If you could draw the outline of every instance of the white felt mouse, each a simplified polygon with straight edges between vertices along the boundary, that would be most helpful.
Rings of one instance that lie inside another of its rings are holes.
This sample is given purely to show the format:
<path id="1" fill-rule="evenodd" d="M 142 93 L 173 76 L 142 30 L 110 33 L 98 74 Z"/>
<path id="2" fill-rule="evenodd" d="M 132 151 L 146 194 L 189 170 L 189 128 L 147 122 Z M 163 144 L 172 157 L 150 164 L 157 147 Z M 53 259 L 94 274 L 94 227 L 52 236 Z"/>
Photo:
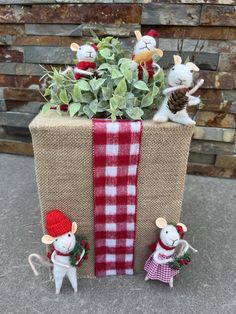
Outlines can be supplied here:
<path id="1" fill-rule="evenodd" d="M 75 235 L 77 228 L 76 222 L 73 222 L 59 210 L 53 210 L 48 212 L 46 216 L 46 227 L 48 234 L 42 237 L 42 243 L 49 245 L 53 245 L 54 249 L 51 255 L 51 259 L 53 266 L 53 275 L 55 282 L 56 294 L 60 293 L 61 288 L 64 276 L 67 276 L 75 292 L 77 292 L 77 274 L 76 267 L 84 257 L 86 253 L 86 249 L 81 247 L 81 252 L 74 266 L 72 265 L 71 261 L 71 257 L 72 253 L 75 248 L 76 244 L 76 239 Z M 31 266 L 36 276 L 39 275 L 35 268 L 32 262 L 32 258 L 36 258 L 43 264 L 48 265 L 50 263 L 45 263 L 41 256 L 37 254 L 31 254 L 28 259 Z"/>
<path id="2" fill-rule="evenodd" d="M 196 123 L 189 116 L 186 110 L 186 106 L 185 105 L 183 109 L 176 112 L 171 111 L 168 104 L 174 92 L 181 90 L 185 93 L 187 101 L 186 105 L 194 105 L 198 105 L 201 101 L 199 97 L 192 96 L 197 90 L 204 82 L 202 78 L 192 89 L 188 90 L 192 86 L 193 80 L 193 71 L 199 71 L 199 68 L 195 64 L 191 62 L 187 62 L 186 64 L 182 64 L 182 60 L 180 56 L 174 54 L 174 66 L 170 69 L 168 77 L 169 88 L 164 89 L 163 93 L 165 97 L 158 112 L 154 115 L 153 120 L 156 122 L 165 122 L 169 120 L 182 124 L 189 125 L 193 125 Z"/>
<path id="3" fill-rule="evenodd" d="M 96 45 L 92 43 L 93 44 L 85 44 L 81 46 L 75 43 L 72 43 L 70 47 L 72 51 L 75 51 L 76 53 L 77 58 L 78 62 L 77 66 L 74 69 L 75 77 L 76 79 L 80 79 L 81 77 L 92 76 L 96 68 L 96 64 L 95 61 L 97 56 L 97 52 L 98 50 Z"/>
<path id="4" fill-rule="evenodd" d="M 154 75 L 157 75 L 160 70 L 160 66 L 156 63 L 153 60 L 153 55 L 158 55 L 161 57 L 163 56 L 163 52 L 161 49 L 157 48 L 157 42 L 155 38 L 159 38 L 159 34 L 157 31 L 153 30 L 149 30 L 149 32 L 144 36 L 139 32 L 141 31 L 135 31 L 135 35 L 137 40 L 137 42 L 134 48 L 133 57 L 133 61 L 137 64 L 139 72 L 139 79 L 143 79 L 143 68 L 147 68 L 146 69 L 148 73 L 149 79 L 152 79 Z"/>
<path id="5" fill-rule="evenodd" d="M 161 217 L 156 220 L 156 226 L 161 229 L 160 236 L 159 240 L 152 245 L 153 253 L 149 257 L 145 264 L 144 269 L 147 273 L 145 280 L 159 280 L 163 282 L 168 283 L 170 287 L 173 287 L 173 280 L 174 276 L 178 274 L 179 270 L 173 269 L 168 263 L 173 262 L 175 255 L 175 250 L 178 245 L 181 245 L 181 249 L 178 255 L 186 253 L 190 248 L 195 252 L 197 251 L 189 245 L 187 241 L 183 240 L 184 233 L 187 231 L 187 227 L 182 223 L 178 223 L 176 226 L 171 224 L 167 224 L 167 221 Z"/>

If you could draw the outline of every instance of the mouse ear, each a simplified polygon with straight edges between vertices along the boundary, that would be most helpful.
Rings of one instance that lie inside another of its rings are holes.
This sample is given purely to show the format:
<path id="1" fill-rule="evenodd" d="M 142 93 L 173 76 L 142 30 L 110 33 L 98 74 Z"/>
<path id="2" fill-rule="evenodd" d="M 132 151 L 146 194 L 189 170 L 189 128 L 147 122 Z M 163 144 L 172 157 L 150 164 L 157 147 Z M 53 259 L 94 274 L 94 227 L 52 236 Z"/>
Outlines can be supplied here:
<path id="1" fill-rule="evenodd" d="M 137 41 L 140 41 L 142 39 L 142 35 L 140 31 L 134 31 Z"/>
<path id="2" fill-rule="evenodd" d="M 74 222 L 73 221 L 71 231 L 74 235 L 76 233 L 77 229 L 77 224 L 78 223 Z"/>
<path id="3" fill-rule="evenodd" d="M 43 243 L 48 245 L 53 243 L 55 239 L 56 238 L 51 237 L 53 236 L 48 235 L 44 235 L 41 239 L 42 243 Z"/>
<path id="4" fill-rule="evenodd" d="M 78 44 L 74 43 L 73 42 L 70 46 L 70 49 L 73 51 L 78 51 L 80 47 Z"/>
<path id="5" fill-rule="evenodd" d="M 182 60 L 180 56 L 179 55 L 175 55 L 173 56 L 175 65 L 181 64 L 182 62 Z"/>
<path id="6" fill-rule="evenodd" d="M 182 223 L 178 223 L 177 226 L 181 226 L 184 232 L 187 232 L 187 228 L 185 224 Z"/>
<path id="7" fill-rule="evenodd" d="M 199 69 L 195 64 L 191 62 L 187 62 L 186 65 L 188 68 L 194 71 L 197 71 L 198 73 Z"/>
<path id="8" fill-rule="evenodd" d="M 155 222 L 157 227 L 161 229 L 165 228 L 167 225 L 167 220 L 166 222 L 165 218 L 160 217 L 158 218 L 157 218 Z"/>

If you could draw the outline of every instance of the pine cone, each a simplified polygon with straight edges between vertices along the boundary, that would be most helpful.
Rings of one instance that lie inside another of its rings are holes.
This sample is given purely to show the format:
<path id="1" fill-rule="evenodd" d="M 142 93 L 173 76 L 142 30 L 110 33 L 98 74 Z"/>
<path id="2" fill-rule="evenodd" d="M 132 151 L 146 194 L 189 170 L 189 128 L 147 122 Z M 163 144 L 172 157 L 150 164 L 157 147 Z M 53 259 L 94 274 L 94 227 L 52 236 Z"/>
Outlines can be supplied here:
<path id="1" fill-rule="evenodd" d="M 186 92 L 182 90 L 177 90 L 171 94 L 167 104 L 170 111 L 174 114 L 175 114 L 179 111 L 183 110 L 187 105 L 188 101 L 188 97 L 186 96 Z"/>

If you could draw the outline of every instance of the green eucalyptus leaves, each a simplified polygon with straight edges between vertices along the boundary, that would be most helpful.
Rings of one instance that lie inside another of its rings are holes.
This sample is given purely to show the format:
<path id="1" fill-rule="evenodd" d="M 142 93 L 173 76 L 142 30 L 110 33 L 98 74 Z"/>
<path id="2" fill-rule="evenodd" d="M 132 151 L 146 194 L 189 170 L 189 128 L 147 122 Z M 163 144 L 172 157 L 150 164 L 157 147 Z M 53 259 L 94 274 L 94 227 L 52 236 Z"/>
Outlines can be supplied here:
<path id="1" fill-rule="evenodd" d="M 126 119 L 148 119 L 152 117 L 155 110 L 157 110 L 162 98 L 162 91 L 165 85 L 165 77 L 162 68 L 155 78 L 149 81 L 147 71 L 143 68 L 143 80 L 139 79 L 137 66 L 131 59 L 126 57 L 127 53 L 121 46 L 119 40 L 110 36 L 99 40 L 94 33 L 94 41 L 97 45 L 99 51 L 96 62 L 97 64 L 96 75 L 75 80 L 72 68 L 66 71 L 54 68 L 50 71 L 45 70 L 43 78 L 48 77 L 49 85 L 44 92 L 44 96 L 48 101 L 41 110 L 45 113 L 49 111 L 52 106 L 56 108 L 58 113 L 62 113 L 60 108 L 62 104 L 68 105 L 68 109 L 67 113 L 72 117 L 77 116 L 88 118 L 98 117 L 103 118 L 111 118 L 114 122 L 117 118 Z"/>

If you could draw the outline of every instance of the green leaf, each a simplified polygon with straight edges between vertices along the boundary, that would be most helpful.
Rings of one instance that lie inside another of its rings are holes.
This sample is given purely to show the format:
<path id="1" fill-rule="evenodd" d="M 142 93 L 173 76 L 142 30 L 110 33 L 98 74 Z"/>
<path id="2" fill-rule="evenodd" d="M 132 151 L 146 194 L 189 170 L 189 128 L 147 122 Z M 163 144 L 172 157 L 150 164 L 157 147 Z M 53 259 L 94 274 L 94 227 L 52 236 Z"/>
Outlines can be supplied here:
<path id="1" fill-rule="evenodd" d="M 89 105 L 90 110 L 95 114 L 97 113 L 98 101 L 97 99 L 94 99 Z"/>
<path id="2" fill-rule="evenodd" d="M 148 72 L 145 67 L 143 67 L 143 80 L 146 84 L 147 82 L 148 84 L 149 76 Z"/>
<path id="3" fill-rule="evenodd" d="M 109 100 L 112 96 L 112 89 L 109 87 L 102 87 L 102 95 L 104 100 Z"/>
<path id="4" fill-rule="evenodd" d="M 129 83 L 131 83 L 133 78 L 133 74 L 132 70 L 126 67 L 122 68 L 121 66 L 121 71 L 125 78 Z"/>
<path id="5" fill-rule="evenodd" d="M 44 104 L 42 108 L 42 113 L 45 114 L 50 111 L 50 109 L 52 105 L 52 103 L 48 102 Z"/>
<path id="6" fill-rule="evenodd" d="M 153 87 L 152 94 L 153 97 L 157 96 L 159 92 L 159 88 L 158 87 L 154 85 Z"/>
<path id="7" fill-rule="evenodd" d="M 143 97 L 141 103 L 141 107 L 144 108 L 142 107 L 147 107 L 151 106 L 153 102 L 153 97 L 151 93 L 151 96 L 149 92 L 148 94 Z"/>
<path id="8" fill-rule="evenodd" d="M 131 60 L 127 58 L 122 58 L 118 61 L 118 65 L 121 65 L 122 67 L 123 63 L 126 67 L 129 63 L 130 66 L 132 64 L 132 60 Z"/>
<path id="9" fill-rule="evenodd" d="M 121 109 L 125 109 L 126 105 L 125 98 L 122 96 L 118 95 L 114 95 L 113 98 L 116 103 L 117 107 L 117 108 Z"/>
<path id="10" fill-rule="evenodd" d="M 80 100 L 79 97 L 80 99 L 81 95 L 79 84 L 78 83 L 80 82 L 78 82 L 74 85 L 73 90 L 72 94 L 73 98 L 73 99 L 75 102 Z"/>
<path id="11" fill-rule="evenodd" d="M 92 92 L 85 92 L 82 94 L 82 98 L 81 102 L 85 103 L 89 103 L 94 100 L 94 96 Z"/>
<path id="12" fill-rule="evenodd" d="M 114 55 L 113 55 L 111 50 L 109 48 L 105 48 L 100 50 L 99 51 L 100 55 L 104 58 L 108 60 L 112 60 L 114 59 Z"/>
<path id="13" fill-rule="evenodd" d="M 59 94 L 59 97 L 62 103 L 64 104 L 68 104 L 69 102 L 69 100 L 66 90 L 62 89 Z"/>
<path id="14" fill-rule="evenodd" d="M 154 114 L 153 110 L 152 110 L 148 108 L 143 108 L 144 114 L 142 115 L 142 119 L 145 120 L 151 120 L 153 118 L 153 114 Z"/>
<path id="15" fill-rule="evenodd" d="M 83 108 L 83 111 L 86 116 L 90 119 L 92 118 L 94 114 L 89 107 L 89 105 L 85 105 Z"/>
<path id="16" fill-rule="evenodd" d="M 118 39 L 117 38 L 113 38 L 111 42 L 112 45 L 115 46 L 120 46 L 120 43 Z"/>
<path id="17" fill-rule="evenodd" d="M 126 96 L 126 99 L 133 99 L 135 97 L 133 93 L 129 92 L 127 92 L 125 96 Z"/>
<path id="18" fill-rule="evenodd" d="M 141 117 L 143 114 L 144 113 L 143 110 L 137 107 L 133 108 L 131 107 L 127 109 L 126 112 L 131 119 L 141 119 Z"/>
<path id="19" fill-rule="evenodd" d="M 45 97 L 50 95 L 51 93 L 51 92 L 50 88 L 46 88 L 44 91 L 43 97 L 44 96 Z"/>
<path id="20" fill-rule="evenodd" d="M 113 37 L 112 36 L 108 36 L 103 39 L 103 40 L 109 43 L 112 41 Z"/>
<path id="21" fill-rule="evenodd" d="M 90 86 L 86 80 L 82 79 L 81 79 L 77 81 L 78 87 L 83 91 L 90 91 L 90 89 L 91 91 Z"/>
<path id="22" fill-rule="evenodd" d="M 144 81 L 138 80 L 140 81 L 138 81 L 133 84 L 135 88 L 140 90 L 149 91 L 149 89 L 147 85 Z"/>
<path id="23" fill-rule="evenodd" d="M 59 73 L 55 68 L 53 76 L 53 80 L 55 81 L 57 85 L 61 85 L 63 82 L 63 76 L 59 74 Z"/>
<path id="24" fill-rule="evenodd" d="M 110 108 L 112 111 L 116 111 L 117 108 L 118 110 L 118 105 L 114 97 L 113 96 L 110 100 Z"/>
<path id="25" fill-rule="evenodd" d="M 94 40 L 99 41 L 99 39 L 96 33 L 91 29 L 89 29 L 90 33 L 92 36 Z"/>
<path id="26" fill-rule="evenodd" d="M 117 118 L 116 119 L 116 114 L 114 113 L 112 113 L 111 116 L 112 121 L 115 122 Z"/>
<path id="27" fill-rule="evenodd" d="M 69 105 L 69 113 L 70 117 L 72 117 L 76 115 L 80 109 L 81 108 L 81 104 L 79 103 L 73 103 Z"/>
<path id="28" fill-rule="evenodd" d="M 184 62 L 185 65 L 187 63 L 190 62 L 190 57 L 188 56 Z"/>
<path id="29" fill-rule="evenodd" d="M 135 102 L 135 97 L 133 93 L 128 92 L 127 94 L 126 92 L 125 98 L 126 102 L 126 106 L 127 104 L 130 108 L 130 106 L 134 106 Z"/>
<path id="30" fill-rule="evenodd" d="M 123 78 L 118 84 L 115 90 L 114 89 L 114 94 L 117 95 L 125 96 L 127 89 L 127 87 L 125 79 Z"/>
<path id="31" fill-rule="evenodd" d="M 111 77 L 112 79 L 116 79 L 122 77 L 122 74 L 119 70 L 115 69 L 111 69 Z"/>
<path id="32" fill-rule="evenodd" d="M 100 65 L 97 70 L 103 70 L 108 69 L 108 71 L 111 67 L 112 66 L 108 63 L 104 63 Z"/>
<path id="33" fill-rule="evenodd" d="M 154 76 L 154 82 L 163 82 L 165 79 L 165 75 L 163 69 L 160 69 L 159 73 L 158 74 Z"/>
<path id="34" fill-rule="evenodd" d="M 104 83 L 106 80 L 107 79 L 98 78 L 100 79 L 93 78 L 89 83 L 93 91 L 97 91 Z"/>
<path id="35" fill-rule="evenodd" d="M 105 112 L 107 108 L 108 109 L 110 108 L 110 106 L 108 101 L 101 100 L 103 101 L 101 101 L 98 103 L 97 112 Z"/>
<path id="36" fill-rule="evenodd" d="M 153 60 L 153 62 L 158 63 L 161 58 L 158 54 L 154 54 L 152 58 Z"/>

